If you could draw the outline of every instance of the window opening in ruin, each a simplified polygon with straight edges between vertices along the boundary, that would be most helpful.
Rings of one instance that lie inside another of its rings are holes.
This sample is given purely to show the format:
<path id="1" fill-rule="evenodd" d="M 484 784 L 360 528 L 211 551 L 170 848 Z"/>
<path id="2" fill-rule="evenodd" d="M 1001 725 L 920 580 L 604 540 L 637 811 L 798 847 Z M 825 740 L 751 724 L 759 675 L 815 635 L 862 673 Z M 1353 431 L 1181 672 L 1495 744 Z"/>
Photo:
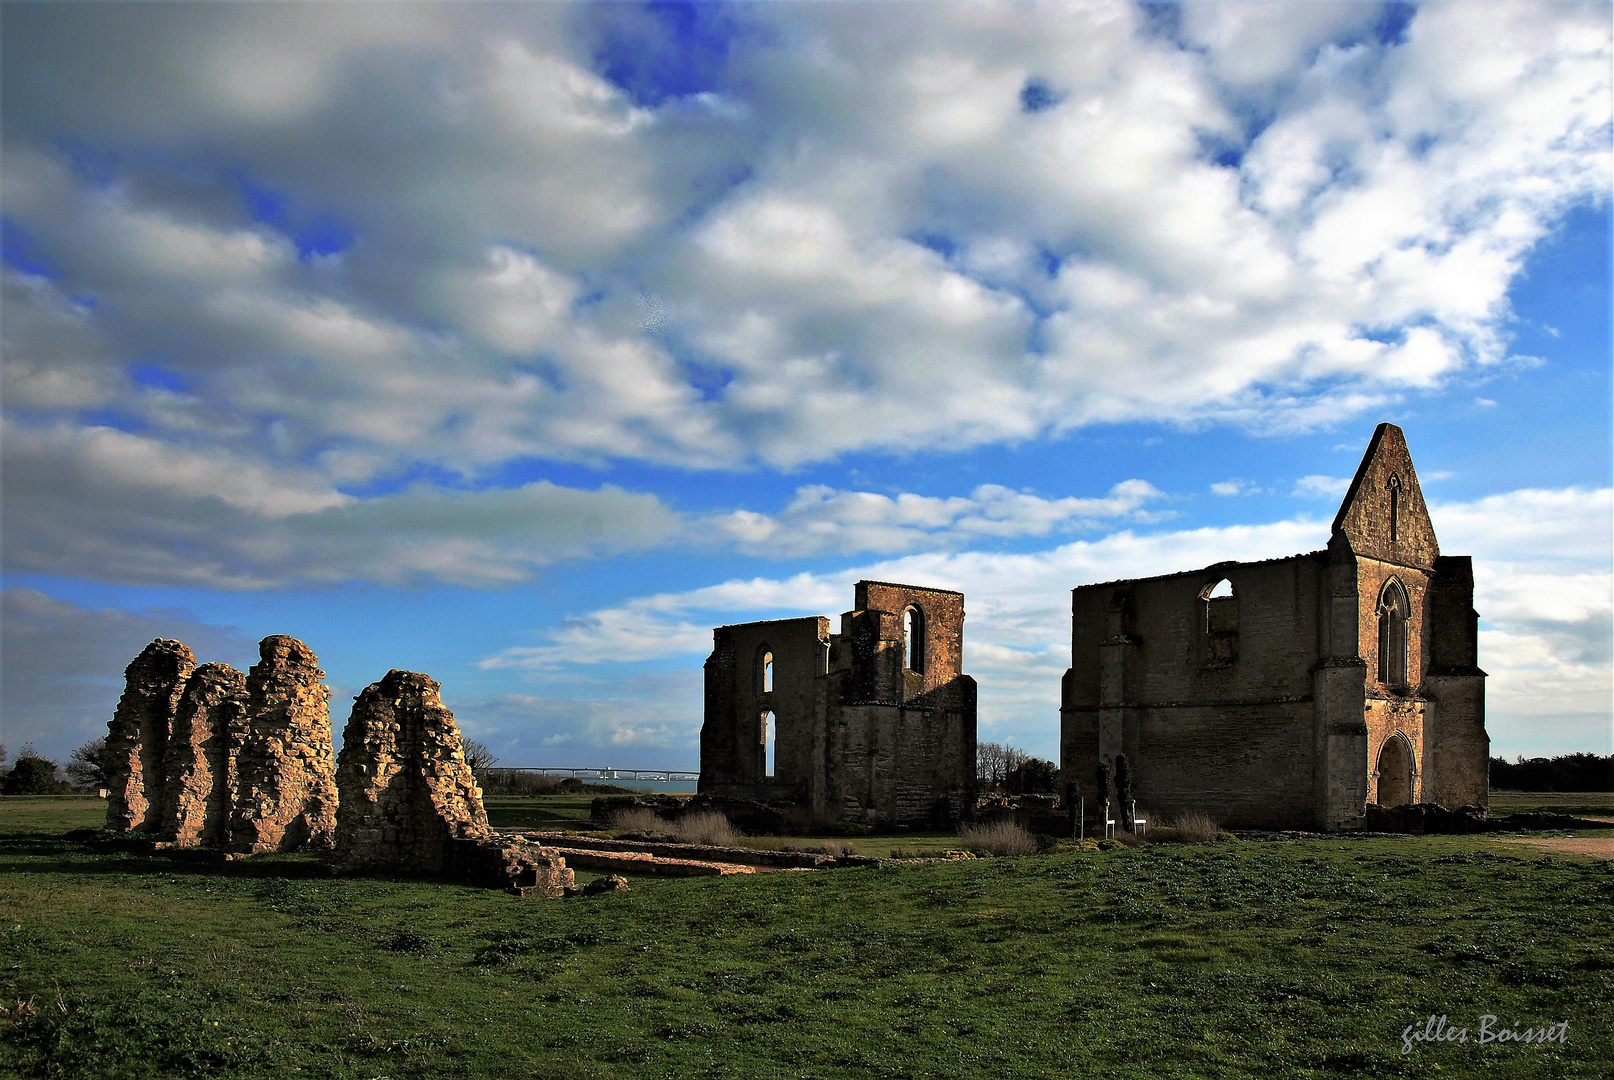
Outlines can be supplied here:
<path id="1" fill-rule="evenodd" d="M 1397 475 L 1392 474 L 1387 483 L 1387 488 L 1389 492 L 1389 527 L 1390 541 L 1395 542 L 1398 538 L 1398 524 L 1399 494 L 1401 483 Z"/>
<path id="2" fill-rule="evenodd" d="M 1377 780 L 1374 799 L 1381 806 L 1390 807 L 1410 804 L 1413 799 L 1413 761 L 1410 748 L 1404 737 L 1397 733 L 1385 741 L 1378 759 Z"/>
<path id="3" fill-rule="evenodd" d="M 773 654 L 765 646 L 762 651 L 759 666 L 759 689 L 761 693 L 770 693 L 773 688 Z"/>
<path id="4" fill-rule="evenodd" d="M 924 669 L 924 623 L 922 611 L 917 607 L 910 607 L 905 610 L 903 628 L 905 647 L 905 667 L 916 673 L 922 673 Z"/>
<path id="5" fill-rule="evenodd" d="M 1410 604 L 1406 593 L 1400 582 L 1393 578 L 1382 589 L 1378 611 L 1378 681 L 1387 687 L 1404 688 L 1408 680 L 1408 625 L 1410 614 Z"/>
<path id="6" fill-rule="evenodd" d="M 761 714 L 760 723 L 760 739 L 763 751 L 763 771 L 765 779 L 772 779 L 775 773 L 776 739 L 776 731 L 775 714 L 771 711 L 765 711 Z"/>
<path id="7" fill-rule="evenodd" d="M 1230 580 L 1223 578 L 1205 588 L 1200 594 L 1204 605 L 1204 624 L 1207 632 L 1213 634 L 1236 634 L 1238 627 L 1238 611 L 1237 600 Z"/>

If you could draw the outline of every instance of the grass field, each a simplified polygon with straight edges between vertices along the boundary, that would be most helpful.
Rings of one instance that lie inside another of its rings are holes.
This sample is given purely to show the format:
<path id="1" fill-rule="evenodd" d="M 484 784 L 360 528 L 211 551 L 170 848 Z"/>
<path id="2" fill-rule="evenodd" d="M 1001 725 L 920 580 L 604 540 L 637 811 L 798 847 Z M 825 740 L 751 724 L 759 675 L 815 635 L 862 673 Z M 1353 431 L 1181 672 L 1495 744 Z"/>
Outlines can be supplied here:
<path id="1" fill-rule="evenodd" d="M 521 901 L 501 893 L 429 882 L 329 877 L 312 857 L 280 856 L 226 864 L 194 855 L 102 851 L 65 833 L 98 824 L 105 804 L 93 800 L 0 798 L 0 1074 L 75 1077 L 1134 1077 L 1350 1076 L 1607 1077 L 1614 1062 L 1614 863 L 1536 855 L 1479 837 L 1235 842 L 733 878 L 637 881 L 632 893 L 566 901 Z M 1533 1027 L 1569 1021 L 1567 1044 L 1478 1046 L 1478 1016 L 1486 1013 Z M 1417 1044 L 1403 1056 L 1402 1030 L 1434 1014 L 1471 1030 L 1469 1043 Z"/>
<path id="2" fill-rule="evenodd" d="M 1604 792 L 1576 793 L 1491 791 L 1489 810 L 1494 817 L 1519 812 L 1552 812 L 1579 816 L 1614 817 L 1614 793 Z"/>

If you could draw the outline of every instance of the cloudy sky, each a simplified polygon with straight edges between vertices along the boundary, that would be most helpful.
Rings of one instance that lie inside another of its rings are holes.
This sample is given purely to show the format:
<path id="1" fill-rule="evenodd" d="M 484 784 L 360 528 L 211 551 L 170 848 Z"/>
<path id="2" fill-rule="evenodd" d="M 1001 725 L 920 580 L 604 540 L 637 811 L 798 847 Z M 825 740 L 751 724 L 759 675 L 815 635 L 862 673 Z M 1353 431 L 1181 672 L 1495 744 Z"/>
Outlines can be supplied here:
<path id="1" fill-rule="evenodd" d="M 1493 748 L 1506 755 L 1611 750 L 1610 8 L 1605 4 L 951 4 L 6 4 L 3 17 L 3 742 L 61 755 L 105 728 L 129 658 L 159 634 L 245 669 L 266 633 L 303 637 L 328 669 L 338 729 L 353 695 L 394 666 L 431 673 L 465 726 L 513 765 L 694 766 L 702 668 L 714 624 L 843 611 L 864 575 L 966 591 L 966 668 L 981 681 L 981 736 L 1056 754 L 1058 677 L 1069 662 L 1068 589 L 1087 582 L 1316 549 L 1376 422 L 1405 428 L 1444 551 L 1474 554 Z"/>

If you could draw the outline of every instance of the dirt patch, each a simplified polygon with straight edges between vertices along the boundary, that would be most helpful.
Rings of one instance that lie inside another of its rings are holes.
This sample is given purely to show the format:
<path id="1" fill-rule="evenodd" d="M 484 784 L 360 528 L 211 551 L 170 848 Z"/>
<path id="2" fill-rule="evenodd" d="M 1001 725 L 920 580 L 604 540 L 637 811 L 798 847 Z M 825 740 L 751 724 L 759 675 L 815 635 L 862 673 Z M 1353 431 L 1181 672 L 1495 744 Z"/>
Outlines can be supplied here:
<path id="1" fill-rule="evenodd" d="M 1614 836 L 1606 837 L 1493 837 L 1497 842 L 1530 846 L 1553 854 L 1573 854 L 1602 859 L 1614 859 Z"/>

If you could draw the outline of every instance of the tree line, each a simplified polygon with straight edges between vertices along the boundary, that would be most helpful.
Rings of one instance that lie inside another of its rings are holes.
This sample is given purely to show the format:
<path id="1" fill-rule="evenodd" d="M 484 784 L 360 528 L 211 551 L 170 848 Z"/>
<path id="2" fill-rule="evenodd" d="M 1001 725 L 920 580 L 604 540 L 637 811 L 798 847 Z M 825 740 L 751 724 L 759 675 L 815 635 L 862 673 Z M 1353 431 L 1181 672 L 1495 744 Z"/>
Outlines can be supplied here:
<path id="1" fill-rule="evenodd" d="M 1490 787 L 1494 790 L 1538 792 L 1614 792 L 1614 755 L 1600 756 L 1589 753 L 1576 753 L 1549 758 L 1526 759 L 1521 756 L 1511 763 L 1500 757 L 1490 758 Z"/>

